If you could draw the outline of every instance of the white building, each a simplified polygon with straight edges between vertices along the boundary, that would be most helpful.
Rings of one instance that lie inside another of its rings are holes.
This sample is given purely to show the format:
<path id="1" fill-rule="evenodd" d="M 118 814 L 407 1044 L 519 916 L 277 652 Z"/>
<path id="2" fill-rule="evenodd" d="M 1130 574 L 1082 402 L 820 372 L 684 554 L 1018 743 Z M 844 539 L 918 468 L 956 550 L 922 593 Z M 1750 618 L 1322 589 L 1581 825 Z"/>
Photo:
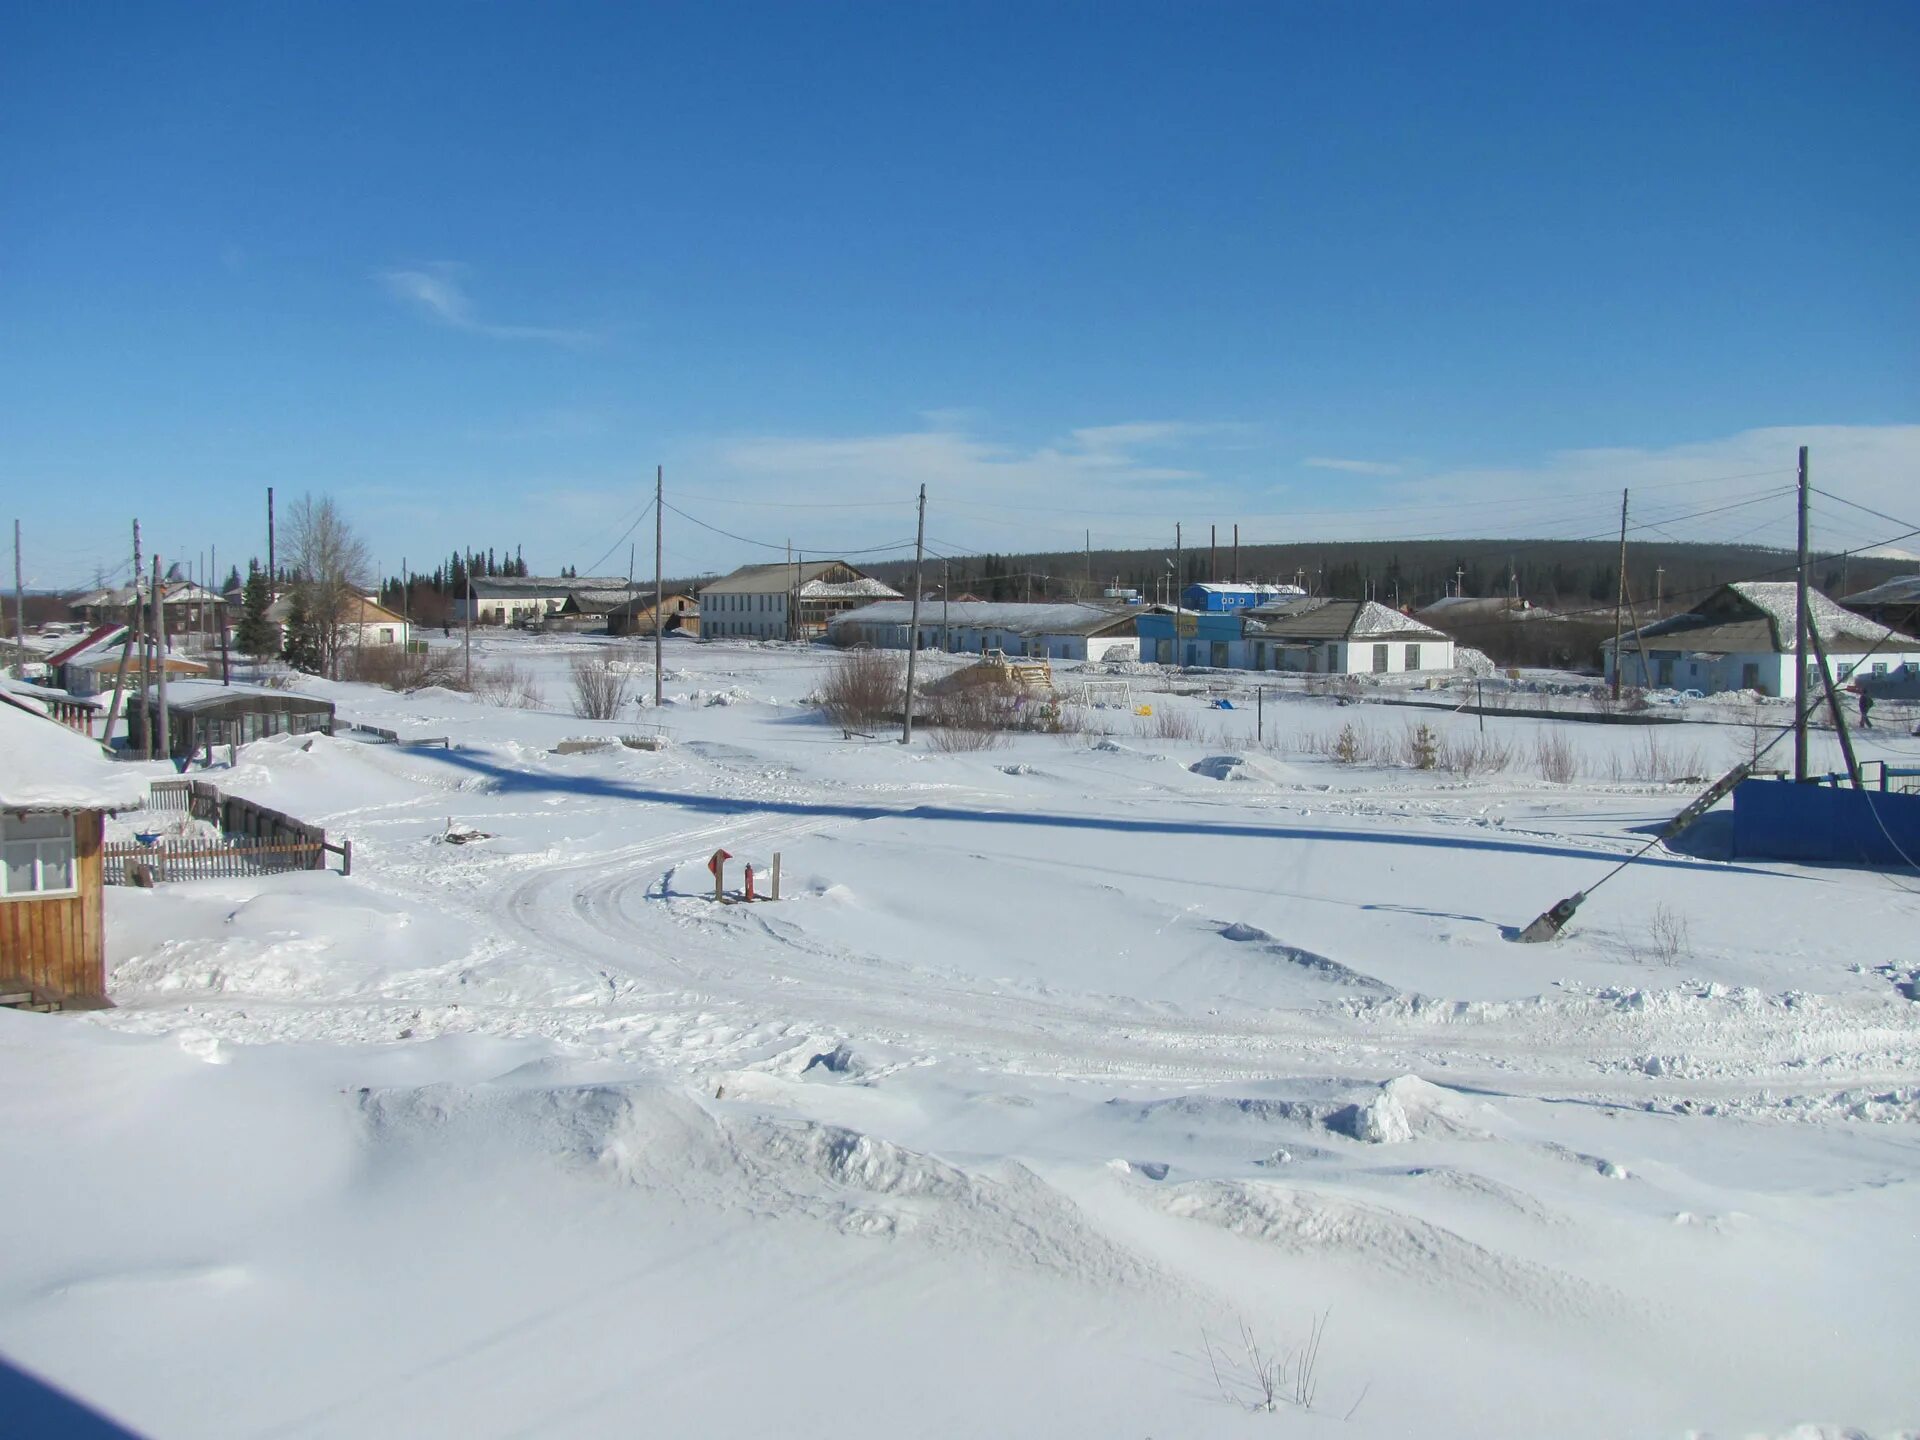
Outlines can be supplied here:
<path id="1" fill-rule="evenodd" d="M 1346 675 L 1385 675 L 1451 671 L 1456 663 L 1452 638 L 1390 607 L 1373 601 L 1332 599 L 1298 599 L 1260 606 L 1244 612 L 1244 659 L 1237 662 L 1253 669 Z"/>
<path id="2" fill-rule="evenodd" d="M 1796 584 L 1783 582 L 1734 582 L 1715 592 L 1691 612 L 1667 618 L 1627 634 L 1620 645 L 1621 683 L 1646 688 L 1696 689 L 1704 693 L 1750 690 L 1764 695 L 1798 699 L 1795 657 Z M 1809 609 L 1824 646 L 1833 679 L 1844 683 L 1857 672 L 1886 675 L 1910 663 L 1920 664 L 1920 641 L 1847 611 L 1817 590 L 1809 590 Z M 1602 646 L 1607 680 L 1612 681 L 1617 664 L 1611 637 Z M 1814 674 L 1813 648 L 1809 641 L 1809 676 Z"/>
<path id="3" fill-rule="evenodd" d="M 465 624 L 471 608 L 473 623 L 483 625 L 525 626 L 559 614 L 569 597 L 579 592 L 618 592 L 632 596 L 651 592 L 651 586 L 632 583 L 625 577 L 577 577 L 493 576 L 470 579 L 471 603 L 467 594 L 457 594 L 452 598 L 451 614 L 454 624 Z"/>
<path id="4" fill-rule="evenodd" d="M 699 593 L 701 639 L 809 639 L 824 634 L 830 622 L 845 611 L 875 600 L 899 598 L 899 592 L 838 560 L 747 566 L 707 585 Z"/>
<path id="5" fill-rule="evenodd" d="M 981 601 L 945 601 L 923 600 L 919 620 L 919 648 L 974 654 L 998 649 L 1008 655 L 1075 660 L 1138 660 L 1140 643 L 1135 627 L 1138 609 L 1077 603 L 1012 603 Z M 912 619 L 910 600 L 889 600 L 851 610 L 831 621 L 829 633 L 836 643 L 891 649 L 906 649 Z"/>

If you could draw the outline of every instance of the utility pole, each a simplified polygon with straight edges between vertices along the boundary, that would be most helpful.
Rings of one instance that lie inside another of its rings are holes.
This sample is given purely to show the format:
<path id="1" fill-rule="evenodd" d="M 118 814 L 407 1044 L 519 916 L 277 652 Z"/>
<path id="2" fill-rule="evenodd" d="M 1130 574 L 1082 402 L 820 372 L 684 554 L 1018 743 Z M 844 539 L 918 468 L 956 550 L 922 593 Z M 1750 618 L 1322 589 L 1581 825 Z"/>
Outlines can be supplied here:
<path id="1" fill-rule="evenodd" d="M 140 587 L 145 577 L 138 562 L 139 549 L 138 526 L 136 521 L 136 564 L 133 577 L 136 613 L 136 629 L 139 636 L 141 669 L 142 733 L 142 759 L 152 759 L 152 731 L 151 718 L 145 709 L 153 681 L 153 657 L 151 645 L 151 589 L 143 602 L 140 595 Z"/>
<path id="2" fill-rule="evenodd" d="M 14 584 L 16 605 L 15 626 L 16 649 L 15 664 L 17 674 L 24 674 L 26 652 L 24 644 L 24 594 L 22 572 L 21 522 L 17 518 L 14 522 Z"/>
<path id="3" fill-rule="evenodd" d="M 129 606 L 129 622 L 116 671 L 114 690 L 105 728 L 101 736 L 102 745 L 110 748 L 115 724 L 121 711 L 131 649 L 134 642 L 133 622 L 137 621 L 137 606 Z M 133 523 L 134 548 L 133 575 L 135 579 L 134 593 L 137 603 L 139 567 L 139 525 L 137 519 Z M 127 707 L 127 714 L 131 716 L 131 707 Z M 129 740 L 132 734 L 129 719 Z"/>
<path id="4" fill-rule="evenodd" d="M 467 693 L 471 694 L 471 642 L 474 606 L 475 602 L 472 580 L 472 556 L 468 554 L 463 563 L 466 585 L 465 623 L 463 629 L 463 653 L 464 681 Z"/>
<path id="5" fill-rule="evenodd" d="M 1088 587 L 1088 598 L 1092 600 L 1093 572 L 1091 552 L 1090 527 L 1085 533 L 1086 580 Z"/>
<path id="6" fill-rule="evenodd" d="M 1626 544 L 1628 501 L 1628 490 L 1623 488 L 1618 566 L 1615 633 L 1613 651 L 1613 676 L 1611 686 L 1611 698 L 1616 704 L 1621 698 L 1621 686 L 1623 622 L 1626 593 Z"/>
<path id="7" fill-rule="evenodd" d="M 1795 641 L 1796 673 L 1793 691 L 1796 717 L 1794 731 L 1794 774 L 1796 782 L 1806 782 L 1808 759 L 1807 707 L 1804 692 L 1807 673 L 1808 641 L 1807 622 L 1808 590 L 1809 466 L 1807 447 L 1801 446 L 1798 457 L 1796 607 L 1795 618 Z"/>
<path id="8" fill-rule="evenodd" d="M 1660 618 L 1663 598 L 1663 586 L 1664 566 L 1657 566 L 1653 618 L 1656 622 Z"/>
<path id="9" fill-rule="evenodd" d="M 1176 522 L 1176 549 L 1175 566 L 1170 585 L 1170 598 L 1177 616 L 1182 606 L 1184 581 L 1183 536 L 1181 522 Z M 1176 636 L 1178 632 L 1178 623 L 1176 618 Z"/>
<path id="10" fill-rule="evenodd" d="M 268 570 L 268 581 L 270 598 L 277 598 L 278 575 L 276 564 L 274 506 L 274 489 L 270 485 L 267 489 L 267 520 L 269 561 Z"/>
<path id="11" fill-rule="evenodd" d="M 1218 583 L 1217 566 L 1217 524 L 1210 524 L 1210 552 L 1208 578 L 1210 584 Z"/>
<path id="12" fill-rule="evenodd" d="M 951 652 L 950 612 L 949 608 L 950 598 L 949 559 L 942 556 L 942 652 Z"/>
<path id="13" fill-rule="evenodd" d="M 656 517 L 654 635 L 654 705 L 657 710 L 662 704 L 663 628 L 663 518 L 662 509 L 663 487 L 663 465 L 656 465 L 656 495 L 654 505 Z"/>
<path id="14" fill-rule="evenodd" d="M 1232 551 L 1232 579 L 1235 584 L 1239 583 L 1242 579 L 1239 563 L 1239 527 L 1237 521 L 1233 526 Z"/>
<path id="15" fill-rule="evenodd" d="M 914 692 L 922 584 L 922 565 L 924 549 L 924 525 L 926 492 L 924 482 L 919 491 L 913 591 L 911 600 L 905 700 L 901 741 L 903 745 L 911 742 L 914 706 Z"/>
<path id="16" fill-rule="evenodd" d="M 168 702 L 165 603 L 161 585 L 161 558 L 156 552 L 152 561 L 153 589 L 151 601 L 151 609 L 158 640 L 159 651 L 156 683 L 158 715 L 159 757 L 165 759 L 171 757 L 171 738 Z"/>

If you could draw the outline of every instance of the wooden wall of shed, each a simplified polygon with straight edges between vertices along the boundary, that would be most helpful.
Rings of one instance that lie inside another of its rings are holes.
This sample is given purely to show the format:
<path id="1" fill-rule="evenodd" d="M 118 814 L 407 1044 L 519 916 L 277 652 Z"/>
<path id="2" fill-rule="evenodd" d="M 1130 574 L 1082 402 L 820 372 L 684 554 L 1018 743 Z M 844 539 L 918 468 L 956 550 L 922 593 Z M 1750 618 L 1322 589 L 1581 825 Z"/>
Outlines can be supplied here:
<path id="1" fill-rule="evenodd" d="M 58 999 L 77 1008 L 106 1005 L 103 923 L 102 876 L 103 816 L 96 811 L 75 815 L 76 838 L 75 853 L 77 893 L 66 897 L 0 899 L 0 981 L 25 982 L 46 998 Z"/>

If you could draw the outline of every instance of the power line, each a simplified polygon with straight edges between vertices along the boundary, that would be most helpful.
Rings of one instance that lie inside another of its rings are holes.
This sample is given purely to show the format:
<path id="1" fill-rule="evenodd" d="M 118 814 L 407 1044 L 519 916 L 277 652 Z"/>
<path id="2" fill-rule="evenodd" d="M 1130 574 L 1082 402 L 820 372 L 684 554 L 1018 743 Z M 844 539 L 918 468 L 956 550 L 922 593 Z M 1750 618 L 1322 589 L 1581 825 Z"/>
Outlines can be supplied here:
<path id="1" fill-rule="evenodd" d="M 631 523 L 602 555 L 586 568 L 586 572 L 589 576 L 603 563 L 614 554 L 620 544 L 626 540 L 653 509 L 653 501 L 650 499 Z"/>

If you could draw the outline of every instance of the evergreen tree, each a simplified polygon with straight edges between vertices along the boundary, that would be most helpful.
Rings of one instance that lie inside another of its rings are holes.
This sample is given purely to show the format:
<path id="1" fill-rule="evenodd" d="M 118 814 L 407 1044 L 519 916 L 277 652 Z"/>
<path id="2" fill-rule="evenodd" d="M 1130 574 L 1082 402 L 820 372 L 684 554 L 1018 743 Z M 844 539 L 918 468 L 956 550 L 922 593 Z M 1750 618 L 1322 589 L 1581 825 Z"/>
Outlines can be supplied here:
<path id="1" fill-rule="evenodd" d="M 242 595 L 242 612 L 234 637 L 236 646 L 241 653 L 259 659 L 272 655 L 279 646 L 279 640 L 268 614 L 272 598 L 265 573 L 256 562 L 250 562 L 249 572 Z"/>
<path id="2" fill-rule="evenodd" d="M 230 568 L 229 574 L 221 588 L 221 594 L 231 594 L 241 591 L 243 582 L 236 564 Z"/>
<path id="3" fill-rule="evenodd" d="M 285 645 L 281 656 L 292 668 L 307 673 L 319 674 L 323 665 L 321 637 L 304 601 L 301 587 L 296 587 L 290 594 Z"/>

